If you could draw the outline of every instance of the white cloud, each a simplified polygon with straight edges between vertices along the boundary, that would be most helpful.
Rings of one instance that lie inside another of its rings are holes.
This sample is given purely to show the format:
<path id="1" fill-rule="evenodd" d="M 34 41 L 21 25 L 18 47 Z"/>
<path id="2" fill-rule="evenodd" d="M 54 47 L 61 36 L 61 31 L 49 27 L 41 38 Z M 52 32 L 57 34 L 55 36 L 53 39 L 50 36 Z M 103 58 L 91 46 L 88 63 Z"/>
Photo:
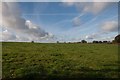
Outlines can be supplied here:
<path id="1" fill-rule="evenodd" d="M 83 11 L 88 12 L 95 14 L 97 14 L 106 8 L 106 6 L 107 6 L 111 3 L 103 2 L 94 2 L 92 3 L 86 3 L 84 6 L 84 7 Z"/>
<path id="2" fill-rule="evenodd" d="M 84 13 L 85 12 L 88 12 L 96 15 L 97 14 L 104 10 L 107 6 L 111 4 L 111 2 L 110 4 L 108 0 L 105 0 L 105 2 L 103 1 L 96 0 L 98 1 L 94 0 L 90 1 L 91 0 L 81 0 L 80 2 L 78 1 L 77 3 L 77 0 L 62 0 L 64 5 L 69 6 L 74 6 L 78 9 L 77 10 L 81 12 L 82 9 Z M 83 4 L 83 2 L 84 2 L 84 3 Z"/>
<path id="3" fill-rule="evenodd" d="M 13 33 L 7 30 L 6 30 L 2 32 L 2 36 L 1 37 L 3 41 L 4 41 L 16 40 L 16 35 Z"/>
<path id="4" fill-rule="evenodd" d="M 9 27 L 15 29 L 23 29 L 28 28 L 24 25 L 25 23 L 25 19 L 21 18 L 20 15 L 21 17 L 20 10 L 18 8 L 17 3 L 2 3 L 2 13 L 1 11 L 2 15 L 2 25 L 7 26 L 5 27 Z"/>
<path id="5" fill-rule="evenodd" d="M 46 32 L 38 26 L 34 24 L 30 21 L 29 20 L 25 20 L 25 19 L 21 17 L 21 12 L 18 5 L 16 4 L 18 3 L 8 3 L 10 2 L 6 3 L 4 3 L 6 2 L 2 3 L 2 12 L 1 11 L 0 14 L 2 13 L 2 23 L 2 27 L 6 27 L 6 30 L 10 30 L 14 32 L 14 34 L 18 34 L 17 37 L 17 39 L 22 40 L 28 40 L 24 37 L 27 37 L 29 41 L 30 40 L 41 40 L 41 38 L 48 36 L 50 36 L 48 32 Z M 15 38 L 15 36 L 13 37 L 13 34 L 10 33 L 9 35 L 9 32 L 3 32 L 3 38 L 4 40 L 8 39 L 8 40 L 13 38 L 14 40 Z M 9 36 L 11 37 L 8 37 Z"/>
<path id="6" fill-rule="evenodd" d="M 75 0 L 62 0 L 63 3 L 64 1 L 67 6 L 71 6 L 74 5 Z"/>
<path id="7" fill-rule="evenodd" d="M 102 30 L 110 32 L 117 32 L 118 30 L 118 25 L 117 21 L 108 21 L 104 22 L 101 26 Z"/>
<path id="8" fill-rule="evenodd" d="M 100 37 L 100 33 L 95 33 L 87 35 L 86 36 L 85 38 L 87 39 L 91 39 L 92 40 L 96 38 Z"/>
<path id="9" fill-rule="evenodd" d="M 28 28 L 28 30 L 26 30 L 26 32 L 33 36 L 40 37 L 44 37 L 48 35 L 48 33 L 43 30 L 38 26 L 32 23 L 31 21 L 27 20 L 25 24 Z"/>
<path id="10" fill-rule="evenodd" d="M 109 41 L 115 40 L 114 39 L 117 34 L 113 36 L 104 37 L 100 40 L 106 41 L 110 40 Z"/>
<path id="11" fill-rule="evenodd" d="M 86 39 L 91 42 L 92 41 L 94 40 L 99 41 L 112 41 L 114 39 L 115 35 L 113 36 L 108 36 L 110 35 L 102 36 L 106 34 L 102 33 L 96 33 L 96 35 L 91 34 L 93 35 L 88 35 L 87 34 Z"/>

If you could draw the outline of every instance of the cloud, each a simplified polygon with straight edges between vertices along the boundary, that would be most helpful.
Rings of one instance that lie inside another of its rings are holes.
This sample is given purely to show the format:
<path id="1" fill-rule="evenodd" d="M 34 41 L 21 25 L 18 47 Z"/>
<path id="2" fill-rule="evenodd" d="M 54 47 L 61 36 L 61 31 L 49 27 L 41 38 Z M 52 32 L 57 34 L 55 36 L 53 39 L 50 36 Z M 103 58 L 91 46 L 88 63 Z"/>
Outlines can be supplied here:
<path id="1" fill-rule="evenodd" d="M 117 21 L 108 21 L 104 22 L 101 26 L 101 29 L 105 31 L 112 32 L 117 32 L 118 30 L 118 25 Z"/>
<path id="2" fill-rule="evenodd" d="M 17 40 L 19 37 L 19 40 L 21 40 L 20 38 L 27 40 L 25 37 L 28 37 L 29 40 L 41 40 L 41 38 L 48 36 L 52 36 L 48 34 L 50 33 L 44 31 L 44 30 L 40 28 L 40 26 L 35 25 L 35 24 L 28 20 L 25 20 L 25 19 L 21 17 L 21 15 L 22 17 L 21 12 L 18 5 L 16 4 L 18 3 L 13 2 L 15 3 L 11 3 L 7 2 L 9 3 L 4 2 L 3 4 L 2 2 L 2 13 L 1 11 L 2 15 L 2 27 L 6 27 L 6 30 L 10 30 L 14 32 L 16 34 L 20 34 L 18 35 L 17 36 Z M 5 34 L 3 31 L 3 36 L 7 38 L 5 39 L 9 39 L 8 40 L 13 38 L 14 39 L 16 38 L 11 35 L 14 35 L 10 33 L 9 35 L 9 32 L 5 32 Z M 8 37 L 9 36 L 11 37 Z"/>
<path id="3" fill-rule="evenodd" d="M 87 35 L 86 38 L 88 41 L 94 41 L 92 40 L 103 41 L 112 41 L 114 39 L 115 35 L 111 36 L 110 37 L 107 33 L 105 36 L 105 33 L 95 33 L 93 34 Z"/>
<path id="4" fill-rule="evenodd" d="M 16 40 L 16 38 L 17 38 L 15 34 L 7 30 L 4 30 L 1 34 L 3 35 L 1 37 L 3 41 L 9 41 Z"/>
<path id="5" fill-rule="evenodd" d="M 74 18 L 73 21 L 73 26 L 80 26 L 81 24 L 81 22 L 80 18 Z"/>
<path id="6" fill-rule="evenodd" d="M 80 26 L 81 24 L 81 19 L 80 18 L 85 14 L 80 14 L 80 15 L 72 19 L 73 26 Z"/>
<path id="7" fill-rule="evenodd" d="M 102 41 L 106 40 L 110 40 L 110 42 L 113 38 L 114 40 L 115 35 L 109 33 L 113 32 L 118 32 L 118 22 L 116 21 L 105 21 L 107 22 L 103 22 L 103 23 L 99 25 L 100 27 L 98 30 L 98 32 L 91 34 L 86 35 L 85 38 L 88 40 L 102 40 Z M 114 33 L 114 34 L 115 34 L 116 33 Z"/>
<path id="8" fill-rule="evenodd" d="M 63 2 L 118 2 L 120 0 L 60 0 Z"/>
<path id="9" fill-rule="evenodd" d="M 89 35 L 88 36 L 87 34 L 85 38 L 91 40 L 95 39 L 96 38 L 100 37 L 100 34 L 98 33 L 94 33 Z"/>
<path id="10" fill-rule="evenodd" d="M 21 17 L 20 10 L 18 8 L 17 3 L 2 3 L 2 13 L 1 11 L 2 15 L 2 25 L 7 26 L 5 27 L 9 27 L 15 29 L 23 29 L 28 28 L 24 25 L 25 23 L 25 19 L 21 18 L 20 15 Z"/>
<path id="11" fill-rule="evenodd" d="M 107 6 L 111 3 L 103 2 L 91 2 L 93 3 L 88 3 L 84 4 L 84 8 L 83 11 L 85 12 L 89 12 L 95 14 L 97 14 L 104 10 L 106 7 Z"/>
<path id="12" fill-rule="evenodd" d="M 102 41 L 109 41 L 107 40 L 111 41 L 114 40 L 114 39 L 116 35 L 112 36 L 110 36 L 101 38 Z"/>
<path id="13" fill-rule="evenodd" d="M 28 30 L 26 30 L 26 32 L 33 36 L 40 37 L 44 37 L 48 35 L 48 33 L 43 30 L 38 26 L 32 23 L 31 21 L 27 20 L 25 24 L 28 28 Z"/>
<path id="14" fill-rule="evenodd" d="M 74 4 L 75 0 L 62 0 L 62 3 L 63 1 L 65 5 L 66 4 L 68 6 L 73 6 L 75 3 Z"/>
<path id="15" fill-rule="evenodd" d="M 101 12 L 108 6 L 111 4 L 108 0 L 102 1 L 100 1 L 96 0 L 98 1 L 94 0 L 91 1 L 87 0 L 82 0 L 79 2 L 78 0 L 78 2 L 75 0 L 62 0 L 63 4 L 69 7 L 70 6 L 75 6 L 77 10 L 81 12 L 81 11 L 84 12 L 91 13 L 95 15 Z"/>

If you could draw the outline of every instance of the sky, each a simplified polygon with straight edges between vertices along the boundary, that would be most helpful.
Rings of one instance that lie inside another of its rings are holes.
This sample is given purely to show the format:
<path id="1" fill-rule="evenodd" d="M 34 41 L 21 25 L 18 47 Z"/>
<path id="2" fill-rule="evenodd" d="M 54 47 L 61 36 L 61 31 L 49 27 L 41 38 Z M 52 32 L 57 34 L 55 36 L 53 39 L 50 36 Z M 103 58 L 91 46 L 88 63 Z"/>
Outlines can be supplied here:
<path id="1" fill-rule="evenodd" d="M 89 41 L 87 42 L 91 42 L 95 40 L 101 41 L 106 40 L 111 42 L 118 33 L 118 3 L 116 2 L 74 2 L 74 0 L 70 0 L 73 2 L 67 2 L 68 0 L 65 3 L 64 0 L 60 2 L 4 2 L 0 4 L 1 6 L 2 4 L 2 10 L 0 10 L 2 15 L 2 19 L 0 22 L 2 29 L 1 27 L 0 33 L 2 33 L 0 42 L 1 41 L 17 41 L 15 42 L 27 41 L 46 42 L 50 42 L 50 43 L 58 41 L 63 42 L 77 42 L 83 40 L 83 39 Z"/>

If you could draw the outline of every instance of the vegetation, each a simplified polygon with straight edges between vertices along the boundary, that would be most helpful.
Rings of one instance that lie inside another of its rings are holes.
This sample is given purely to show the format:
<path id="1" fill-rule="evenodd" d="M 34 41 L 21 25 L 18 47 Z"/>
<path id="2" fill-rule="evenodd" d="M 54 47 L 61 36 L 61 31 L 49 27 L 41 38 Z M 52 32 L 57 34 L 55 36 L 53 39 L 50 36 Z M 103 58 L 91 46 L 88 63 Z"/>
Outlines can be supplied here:
<path id="1" fill-rule="evenodd" d="M 83 40 L 81 40 L 81 43 L 87 43 L 87 41 Z"/>
<path id="2" fill-rule="evenodd" d="M 56 42 L 59 43 L 59 41 Z"/>
<path id="3" fill-rule="evenodd" d="M 3 49 L 3 55 L 2 53 L 3 62 L 2 67 L 3 65 L 3 79 L 12 78 L 24 78 L 27 80 L 36 80 L 41 78 L 42 79 L 50 79 L 57 78 L 57 80 L 63 78 L 86 78 L 84 77 L 93 78 L 118 78 L 118 45 L 116 44 L 90 44 L 74 43 L 69 44 L 63 43 L 59 44 L 53 43 L 29 43 L 20 43 L 4 42 L 2 43 Z"/>
<path id="4" fill-rule="evenodd" d="M 34 41 L 31 41 L 31 43 L 34 43 Z"/>
<path id="5" fill-rule="evenodd" d="M 118 35 L 117 35 L 113 41 L 113 43 L 120 43 L 120 34 Z"/>

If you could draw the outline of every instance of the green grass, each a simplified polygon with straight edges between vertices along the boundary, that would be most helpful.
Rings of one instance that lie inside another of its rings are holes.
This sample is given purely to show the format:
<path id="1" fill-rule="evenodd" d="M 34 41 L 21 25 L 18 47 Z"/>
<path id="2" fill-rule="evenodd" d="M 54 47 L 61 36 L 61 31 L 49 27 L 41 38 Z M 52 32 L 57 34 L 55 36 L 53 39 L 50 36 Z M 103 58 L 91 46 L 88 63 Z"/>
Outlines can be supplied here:
<path id="1" fill-rule="evenodd" d="M 62 44 L 48 43 L 50 44 L 44 43 L 21 43 L 23 42 L 19 43 L 6 42 L 2 43 L 2 48 L 3 50 L 2 57 L 3 65 L 2 63 L 3 69 L 3 78 L 19 78 L 34 79 L 43 78 L 41 79 L 48 78 L 83 78 L 87 77 L 92 78 L 117 78 L 118 76 L 118 45 L 114 44 L 68 44 L 60 43 Z"/>

